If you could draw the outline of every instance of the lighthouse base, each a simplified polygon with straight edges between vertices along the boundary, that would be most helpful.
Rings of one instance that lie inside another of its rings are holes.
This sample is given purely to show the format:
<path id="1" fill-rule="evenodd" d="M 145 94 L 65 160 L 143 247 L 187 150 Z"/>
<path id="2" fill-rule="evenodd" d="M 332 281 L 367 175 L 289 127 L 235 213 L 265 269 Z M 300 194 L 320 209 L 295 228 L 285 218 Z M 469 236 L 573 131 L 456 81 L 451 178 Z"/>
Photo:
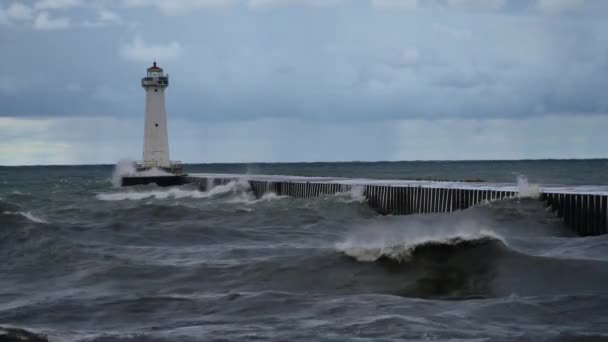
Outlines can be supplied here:
<path id="1" fill-rule="evenodd" d="M 157 170 L 163 172 L 170 174 L 177 175 L 183 175 L 183 168 L 181 162 L 173 162 L 172 160 L 169 167 L 160 167 L 153 164 L 146 165 L 146 164 L 138 162 L 134 163 L 134 166 L 137 172 L 144 172 Z"/>
<path id="2" fill-rule="evenodd" d="M 188 182 L 185 174 L 183 175 L 174 175 L 152 176 L 128 176 L 122 177 L 121 182 L 121 186 L 130 186 L 151 184 L 155 184 L 162 187 L 173 186 L 187 184 Z"/>

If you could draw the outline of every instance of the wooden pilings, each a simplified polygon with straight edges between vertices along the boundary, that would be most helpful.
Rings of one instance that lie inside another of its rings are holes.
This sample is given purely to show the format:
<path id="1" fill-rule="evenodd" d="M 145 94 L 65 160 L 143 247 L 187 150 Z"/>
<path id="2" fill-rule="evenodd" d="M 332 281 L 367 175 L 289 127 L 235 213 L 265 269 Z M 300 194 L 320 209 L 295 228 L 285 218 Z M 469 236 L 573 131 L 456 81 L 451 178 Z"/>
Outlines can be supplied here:
<path id="1" fill-rule="evenodd" d="M 428 187 L 377 185 L 358 185 L 362 190 L 370 206 L 382 215 L 405 215 L 431 213 L 442 213 L 465 209 L 479 204 L 485 201 L 493 201 L 516 196 L 517 192 L 489 190 Z M 308 198 L 351 191 L 353 185 L 322 182 L 280 181 L 256 180 L 247 180 L 248 184 L 257 198 L 269 193 L 298 198 Z M 212 178 L 190 177 L 191 182 L 199 184 L 201 189 L 207 191 L 218 185 L 224 185 L 238 179 L 230 178 Z"/>
<path id="2" fill-rule="evenodd" d="M 497 200 L 503 199 L 509 197 L 515 197 L 518 193 L 510 191 L 503 191 L 499 192 L 491 190 L 460 189 L 448 188 L 412 187 L 374 186 L 376 185 L 369 185 L 366 192 L 369 205 L 383 215 L 403 215 L 433 213 L 443 213 L 461 210 L 480 204 L 486 201 Z"/>
<path id="3" fill-rule="evenodd" d="M 540 198 L 546 203 L 548 208 L 554 212 L 558 217 L 563 218 L 564 222 L 579 235 L 586 236 L 591 236 L 605 234 L 608 232 L 608 195 L 584 194 L 552 193 L 543 193 Z"/>

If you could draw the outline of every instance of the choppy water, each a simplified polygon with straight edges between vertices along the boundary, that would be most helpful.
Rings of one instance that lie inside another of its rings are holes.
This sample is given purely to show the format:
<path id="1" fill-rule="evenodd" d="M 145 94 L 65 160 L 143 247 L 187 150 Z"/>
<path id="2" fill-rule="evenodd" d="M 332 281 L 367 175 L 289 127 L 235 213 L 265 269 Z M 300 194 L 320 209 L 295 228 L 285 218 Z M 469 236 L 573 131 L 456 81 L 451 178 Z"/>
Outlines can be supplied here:
<path id="1" fill-rule="evenodd" d="M 337 341 L 416 340 L 564 340 L 608 337 L 608 238 L 604 236 L 582 238 L 574 236 L 536 200 L 506 200 L 452 214 L 381 217 L 372 212 L 358 193 L 344 194 L 313 199 L 297 199 L 273 196 L 256 199 L 241 182 L 202 192 L 193 187 L 160 188 L 149 186 L 120 189 L 111 188 L 111 167 L 93 167 L 42 167 L 0 168 L 0 326 L 13 326 L 47 334 L 51 341 L 187 341 L 228 340 Z M 521 162 L 520 167 L 498 169 L 496 162 L 455 163 L 452 168 L 435 163 L 397 164 L 375 163 L 363 164 L 291 164 L 190 166 L 189 170 L 212 172 L 253 172 L 360 177 L 465 179 L 472 177 L 496 181 L 514 180 L 513 173 L 527 173 L 531 180 L 538 183 L 607 184 L 606 161 L 549 161 L 544 175 L 538 162 Z"/>

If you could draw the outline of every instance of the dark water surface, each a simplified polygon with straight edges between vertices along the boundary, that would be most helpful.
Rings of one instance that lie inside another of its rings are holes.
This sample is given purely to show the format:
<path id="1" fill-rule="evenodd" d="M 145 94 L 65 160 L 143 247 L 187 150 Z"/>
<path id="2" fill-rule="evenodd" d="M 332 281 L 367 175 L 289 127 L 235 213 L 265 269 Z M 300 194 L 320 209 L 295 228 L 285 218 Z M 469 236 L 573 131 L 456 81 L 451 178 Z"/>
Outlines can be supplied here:
<path id="1" fill-rule="evenodd" d="M 227 340 L 336 341 L 448 340 L 560 340 L 608 338 L 608 238 L 604 236 L 581 238 L 574 235 L 536 200 L 526 199 L 496 202 L 452 214 L 378 217 L 356 192 L 313 199 L 298 199 L 269 196 L 256 200 L 244 183 L 236 182 L 204 193 L 191 186 L 160 188 L 151 185 L 118 190 L 111 185 L 111 166 L 85 166 L 81 167 L 0 167 L 0 326 L 13 326 L 47 334 L 51 341 L 192 341 Z M 608 184 L 607 160 L 585 161 L 374 163 L 221 165 L 188 165 L 188 171 L 341 176 L 401 179 L 411 178 L 462 179 L 476 178 L 499 182 L 513 182 L 517 174 L 526 174 L 531 182 L 547 184 Z"/>

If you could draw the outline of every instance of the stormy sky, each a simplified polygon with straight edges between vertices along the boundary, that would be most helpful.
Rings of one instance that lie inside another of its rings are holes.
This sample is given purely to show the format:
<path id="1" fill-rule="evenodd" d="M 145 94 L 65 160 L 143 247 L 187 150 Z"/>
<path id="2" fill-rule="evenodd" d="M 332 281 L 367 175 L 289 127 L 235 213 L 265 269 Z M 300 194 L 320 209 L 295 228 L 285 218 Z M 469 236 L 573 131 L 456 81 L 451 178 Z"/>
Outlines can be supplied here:
<path id="1" fill-rule="evenodd" d="M 121 158 L 141 159 L 144 101 L 140 79 L 155 58 L 171 77 L 167 97 L 171 158 L 188 162 L 250 162 L 502 159 L 607 157 L 608 123 L 608 1 L 600 0 L 28 0 L 0 0 L 0 165 L 114 163 Z"/>

